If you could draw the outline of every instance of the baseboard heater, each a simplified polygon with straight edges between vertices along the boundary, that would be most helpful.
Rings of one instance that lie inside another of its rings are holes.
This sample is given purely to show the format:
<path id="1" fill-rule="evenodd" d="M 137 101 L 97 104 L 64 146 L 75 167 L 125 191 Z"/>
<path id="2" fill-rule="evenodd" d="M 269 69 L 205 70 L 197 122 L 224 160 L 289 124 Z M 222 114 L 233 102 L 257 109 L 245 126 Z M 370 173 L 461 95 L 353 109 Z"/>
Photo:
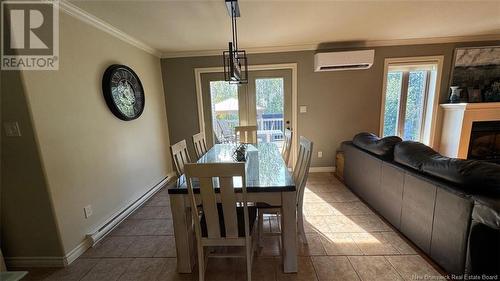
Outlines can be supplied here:
<path id="1" fill-rule="evenodd" d="M 101 226 L 97 230 L 90 234 L 87 234 L 87 238 L 89 241 L 92 247 L 105 237 L 109 233 L 115 228 L 124 220 L 128 217 L 136 210 L 140 207 L 155 194 L 163 187 L 169 183 L 174 177 L 173 175 L 169 174 L 153 187 L 143 195 L 139 198 L 133 202 L 116 213 Z"/>

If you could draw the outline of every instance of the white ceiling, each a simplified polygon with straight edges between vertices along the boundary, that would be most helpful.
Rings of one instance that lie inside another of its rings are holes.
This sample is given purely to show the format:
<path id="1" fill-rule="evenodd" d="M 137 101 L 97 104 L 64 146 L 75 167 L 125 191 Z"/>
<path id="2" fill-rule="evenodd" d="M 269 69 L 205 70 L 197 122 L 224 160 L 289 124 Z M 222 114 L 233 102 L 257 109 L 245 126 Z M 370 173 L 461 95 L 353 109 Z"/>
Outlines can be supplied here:
<path id="1" fill-rule="evenodd" d="M 238 19 L 239 47 L 244 49 L 309 45 L 331 42 L 354 41 L 370 41 L 489 35 L 500 35 L 500 1 L 334 1 L 240 0 L 241 18 Z M 82 0 L 70 2 L 78 7 L 165 54 L 183 53 L 225 49 L 230 38 L 230 20 L 225 7 L 224 0 L 209 0 L 147 1 L 143 0 L 127 1 L 97 1 Z"/>

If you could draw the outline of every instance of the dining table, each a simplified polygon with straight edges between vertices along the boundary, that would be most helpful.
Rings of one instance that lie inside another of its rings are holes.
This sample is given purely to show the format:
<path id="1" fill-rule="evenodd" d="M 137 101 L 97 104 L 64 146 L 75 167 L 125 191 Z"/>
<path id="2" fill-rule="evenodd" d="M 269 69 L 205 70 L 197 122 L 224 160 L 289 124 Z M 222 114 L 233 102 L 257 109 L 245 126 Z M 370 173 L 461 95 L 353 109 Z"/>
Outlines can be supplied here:
<path id="1" fill-rule="evenodd" d="M 281 208 L 281 228 L 283 272 L 288 273 L 297 273 L 297 234 L 296 213 L 297 209 L 296 196 L 296 187 L 291 174 L 281 155 L 276 143 L 245 144 L 244 159 L 236 157 L 236 151 L 240 144 L 216 144 L 211 148 L 196 163 L 232 163 L 242 159 L 245 163 L 245 170 L 247 194 L 247 202 L 264 203 L 274 207 Z M 195 262 L 196 244 L 189 197 L 185 176 L 183 175 L 167 187 L 170 199 L 177 257 L 177 272 L 182 273 L 191 273 Z M 241 201 L 241 176 L 238 184 L 238 179 L 233 179 L 235 184 L 235 193 Z M 193 181 L 193 193 L 197 196 L 199 186 Z M 218 193 L 218 188 L 215 184 L 215 192 Z"/>

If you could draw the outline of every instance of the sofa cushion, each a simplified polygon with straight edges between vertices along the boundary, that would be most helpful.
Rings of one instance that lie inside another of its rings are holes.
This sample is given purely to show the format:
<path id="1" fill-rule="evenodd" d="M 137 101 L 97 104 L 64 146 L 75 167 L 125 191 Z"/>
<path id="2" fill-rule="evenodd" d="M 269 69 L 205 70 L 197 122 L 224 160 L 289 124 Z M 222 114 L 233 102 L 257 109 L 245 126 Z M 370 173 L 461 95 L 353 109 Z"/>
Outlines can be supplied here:
<path id="1" fill-rule="evenodd" d="M 488 194 L 493 195 L 500 194 L 500 165 L 482 161 L 451 158 L 443 156 L 429 147 L 419 142 L 408 141 L 404 141 L 397 144 L 394 149 L 394 161 L 405 166 L 409 167 L 424 173 L 447 181 L 458 187 L 466 190 L 472 194 Z"/>
<path id="2" fill-rule="evenodd" d="M 479 194 L 500 195 L 500 165 L 483 161 L 458 159 L 445 157 L 438 154 L 432 156 L 426 161 L 423 162 L 422 167 L 423 172 L 446 180 L 465 189 L 473 194 Z"/>
<path id="3" fill-rule="evenodd" d="M 394 152 L 394 161 L 405 166 L 412 168 L 421 172 L 423 163 L 433 156 L 440 155 L 431 148 L 421 143 L 412 141 L 403 141 L 395 145 Z"/>
<path id="4" fill-rule="evenodd" d="M 368 151 L 385 159 L 392 159 L 394 151 L 394 146 L 398 143 L 402 141 L 399 137 L 395 136 L 391 136 L 383 138 L 380 138 L 374 134 L 370 133 L 358 133 L 353 139 L 353 144 L 358 147 L 364 150 Z"/>

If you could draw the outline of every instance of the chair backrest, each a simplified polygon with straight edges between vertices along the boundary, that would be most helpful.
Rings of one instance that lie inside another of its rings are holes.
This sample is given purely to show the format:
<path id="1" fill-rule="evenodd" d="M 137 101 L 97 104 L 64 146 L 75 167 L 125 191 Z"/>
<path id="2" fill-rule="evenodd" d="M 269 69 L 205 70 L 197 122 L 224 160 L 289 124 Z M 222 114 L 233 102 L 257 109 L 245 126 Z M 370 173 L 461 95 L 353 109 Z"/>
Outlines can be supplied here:
<path id="1" fill-rule="evenodd" d="M 305 137 L 301 136 L 300 135 L 299 148 L 296 165 L 295 165 L 293 173 L 293 178 L 297 188 L 297 202 L 301 208 L 303 202 L 303 198 L 305 186 L 307 179 L 311 162 L 312 153 L 313 147 L 313 143 Z"/>
<path id="2" fill-rule="evenodd" d="M 257 126 L 236 126 L 235 129 L 235 134 L 239 143 L 257 143 Z"/>
<path id="3" fill-rule="evenodd" d="M 186 142 L 187 141 L 183 140 L 178 142 L 170 147 L 171 152 L 174 163 L 176 170 L 178 178 L 179 177 L 183 174 L 184 174 L 184 168 L 185 164 L 190 163 L 191 161 L 187 148 Z"/>
<path id="4" fill-rule="evenodd" d="M 200 133 L 193 135 L 192 140 L 193 138 L 193 143 L 195 150 L 196 155 L 198 159 L 202 156 L 207 152 L 207 148 L 206 143 L 205 136 L 203 132 L 200 132 Z"/>
<path id="5" fill-rule="evenodd" d="M 290 154 L 291 150 L 292 138 L 292 131 L 288 129 L 285 129 L 284 134 L 284 141 L 281 154 L 282 154 L 282 157 L 286 165 L 288 165 L 289 161 Z"/>
<path id="6" fill-rule="evenodd" d="M 186 164 L 185 169 L 188 189 L 192 210 L 197 210 L 198 206 L 193 189 L 193 179 L 197 179 L 199 183 L 199 188 L 201 200 L 201 212 L 205 217 L 208 239 L 219 239 L 238 238 L 237 200 L 236 195 L 234 190 L 233 177 L 241 177 L 242 187 L 242 198 L 241 202 L 244 209 L 245 236 L 249 238 L 250 232 L 246 190 L 245 163 L 219 163 L 197 164 Z M 225 231 L 225 235 L 221 235 L 221 225 L 214 186 L 217 182 L 220 189 L 220 200 L 222 208 L 223 218 L 223 223 Z M 200 217 L 197 212 L 192 212 L 197 238 L 202 236 L 201 230 Z"/>

